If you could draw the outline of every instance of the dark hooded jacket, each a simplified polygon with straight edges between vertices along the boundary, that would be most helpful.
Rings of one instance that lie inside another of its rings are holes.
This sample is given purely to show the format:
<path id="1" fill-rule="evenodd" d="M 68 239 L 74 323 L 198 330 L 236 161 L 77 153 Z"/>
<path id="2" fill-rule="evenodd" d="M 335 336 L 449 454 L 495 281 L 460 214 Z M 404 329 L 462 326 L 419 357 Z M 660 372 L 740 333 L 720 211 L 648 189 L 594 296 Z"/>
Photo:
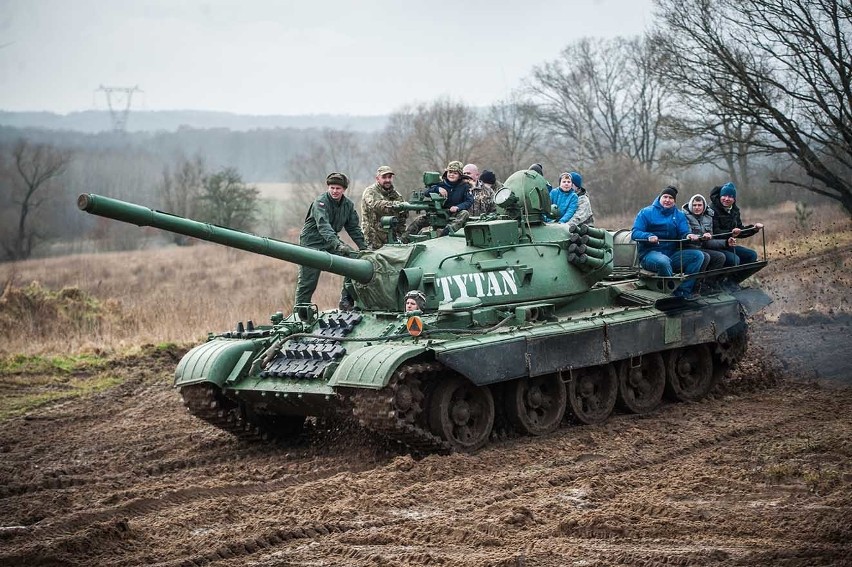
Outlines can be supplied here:
<path id="1" fill-rule="evenodd" d="M 710 203 L 713 213 L 713 234 L 729 233 L 735 228 L 744 229 L 745 227 L 741 220 L 740 211 L 735 201 L 730 209 L 726 209 L 721 202 L 721 186 L 715 186 L 710 193 Z M 752 228 L 743 231 L 739 234 L 739 238 L 744 238 L 754 235 L 757 231 Z"/>
<path id="2" fill-rule="evenodd" d="M 471 186 L 469 182 L 464 178 L 460 178 L 458 182 L 452 184 L 447 180 L 445 172 L 441 183 L 431 186 L 427 192 L 429 194 L 438 193 L 440 188 L 446 189 L 448 194 L 447 198 L 442 207 L 448 209 L 453 206 L 457 206 L 461 210 L 466 210 L 470 209 L 474 202 L 474 196 L 470 190 Z"/>

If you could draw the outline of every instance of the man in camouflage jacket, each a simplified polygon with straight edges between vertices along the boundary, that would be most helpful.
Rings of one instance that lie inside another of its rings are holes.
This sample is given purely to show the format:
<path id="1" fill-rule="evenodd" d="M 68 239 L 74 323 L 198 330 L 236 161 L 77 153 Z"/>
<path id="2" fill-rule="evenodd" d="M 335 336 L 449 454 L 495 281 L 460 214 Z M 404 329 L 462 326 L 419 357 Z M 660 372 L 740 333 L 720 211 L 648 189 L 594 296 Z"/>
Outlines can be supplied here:
<path id="1" fill-rule="evenodd" d="M 380 166 L 376 172 L 375 183 L 367 187 L 363 192 L 361 200 L 361 227 L 368 246 L 374 250 L 388 243 L 388 232 L 381 227 L 381 216 L 397 216 L 399 222 L 393 230 L 394 236 L 400 242 L 404 236 L 408 212 L 395 210 L 393 205 L 405 201 L 395 189 L 393 183 L 394 171 L 388 166 Z"/>
<path id="2" fill-rule="evenodd" d="M 359 218 L 353 202 L 343 195 L 349 184 L 348 176 L 335 172 L 328 175 L 326 181 L 329 190 L 317 197 L 310 206 L 300 236 L 299 245 L 341 255 L 349 255 L 353 252 L 352 248 L 341 240 L 337 234 L 344 228 L 360 250 L 365 250 L 367 246 L 359 224 Z M 300 266 L 295 296 L 295 304 L 310 303 L 322 270 L 306 266 Z"/>
<path id="3" fill-rule="evenodd" d="M 496 206 L 494 202 L 494 196 L 498 190 L 502 188 L 502 184 L 496 179 L 496 175 L 491 171 L 486 169 L 482 171 L 477 184 L 470 190 L 474 198 L 474 202 L 470 210 L 471 216 L 481 216 L 487 214 L 496 212 Z"/>

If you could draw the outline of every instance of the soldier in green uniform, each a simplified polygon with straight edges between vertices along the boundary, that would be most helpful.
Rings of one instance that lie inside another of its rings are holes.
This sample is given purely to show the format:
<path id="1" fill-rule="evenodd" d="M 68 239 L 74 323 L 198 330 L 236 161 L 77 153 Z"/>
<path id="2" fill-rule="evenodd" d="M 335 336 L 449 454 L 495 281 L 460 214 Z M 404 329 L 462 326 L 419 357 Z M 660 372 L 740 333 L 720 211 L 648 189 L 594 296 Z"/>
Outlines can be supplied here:
<path id="1" fill-rule="evenodd" d="M 299 240 L 300 245 L 340 255 L 348 255 L 353 252 L 352 248 L 341 240 L 337 234 L 344 228 L 360 250 L 365 250 L 367 246 L 359 224 L 359 218 L 353 202 L 343 195 L 349 184 L 349 178 L 342 173 L 334 172 L 327 176 L 326 183 L 329 191 L 317 197 L 309 208 Z M 317 286 L 321 270 L 305 266 L 300 266 L 295 297 L 295 304 L 311 302 L 312 296 Z M 346 290 L 346 282 L 344 282 L 344 290 L 339 308 L 345 308 L 344 299 L 349 299 L 348 309 L 352 307 L 352 301 Z"/>
<path id="2" fill-rule="evenodd" d="M 409 214 L 405 211 L 400 211 L 394 208 L 394 204 L 404 202 L 403 198 L 395 189 L 393 183 L 394 173 L 389 166 L 380 166 L 376 172 L 376 183 L 369 186 L 363 191 L 361 202 L 361 227 L 368 246 L 374 250 L 388 243 L 388 232 L 381 227 L 381 216 L 397 216 L 399 222 L 393 230 L 395 237 L 399 240 L 403 240 L 405 233 L 406 221 Z"/>

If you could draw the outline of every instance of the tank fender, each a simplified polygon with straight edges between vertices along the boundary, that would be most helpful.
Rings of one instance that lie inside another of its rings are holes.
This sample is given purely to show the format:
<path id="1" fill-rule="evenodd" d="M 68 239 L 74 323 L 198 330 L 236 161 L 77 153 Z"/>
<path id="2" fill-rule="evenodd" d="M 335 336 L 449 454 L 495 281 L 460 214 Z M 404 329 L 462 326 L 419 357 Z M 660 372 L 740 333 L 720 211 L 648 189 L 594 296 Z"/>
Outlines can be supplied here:
<path id="1" fill-rule="evenodd" d="M 254 340 L 215 339 L 198 345 L 188 352 L 180 361 L 175 371 L 174 386 L 178 387 L 203 382 L 210 382 L 220 387 L 231 377 L 236 378 L 249 363 L 259 346 Z"/>
<path id="2" fill-rule="evenodd" d="M 328 385 L 332 387 L 350 387 L 380 389 L 388 384 L 393 373 L 402 363 L 425 352 L 427 348 L 416 345 L 397 345 L 380 344 L 365 347 L 345 357 L 332 375 Z"/>
<path id="3" fill-rule="evenodd" d="M 748 315 L 753 314 L 762 309 L 773 302 L 772 298 L 767 294 L 761 290 L 752 288 L 745 288 L 731 293 L 738 301 L 746 311 Z"/>

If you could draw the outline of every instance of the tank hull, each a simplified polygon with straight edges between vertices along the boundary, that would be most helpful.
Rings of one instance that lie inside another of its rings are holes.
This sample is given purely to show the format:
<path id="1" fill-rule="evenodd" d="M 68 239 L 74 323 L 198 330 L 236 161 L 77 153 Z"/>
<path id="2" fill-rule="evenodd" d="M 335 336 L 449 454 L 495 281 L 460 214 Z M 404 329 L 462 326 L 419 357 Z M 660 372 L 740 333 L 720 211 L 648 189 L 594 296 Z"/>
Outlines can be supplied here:
<path id="1" fill-rule="evenodd" d="M 550 207 L 543 177 L 521 171 L 509 178 L 498 203 L 505 215 L 470 223 L 452 236 L 390 245 L 349 258 L 179 217 L 96 195 L 80 195 L 77 206 L 88 212 L 144 226 L 153 226 L 350 277 L 358 300 L 354 311 L 318 311 L 314 305 L 300 305 L 288 316 L 278 312 L 267 326 L 243 328 L 215 335 L 186 354 L 177 366 L 174 383 L 192 414 L 241 438 L 293 438 L 309 419 L 350 419 L 417 452 L 476 451 L 496 433 L 548 434 L 565 422 L 600 424 L 617 408 L 638 414 L 653 411 L 664 399 L 695 402 L 708 394 L 719 378 L 743 356 L 747 345 L 747 317 L 770 302 L 767 295 L 755 288 L 726 292 L 716 285 L 724 282 L 730 289 L 767 265 L 764 261 L 698 274 L 661 277 L 641 272 L 627 231 L 610 232 L 599 228 L 558 226 L 542 223 L 542 208 Z M 688 278 L 708 284 L 700 298 L 690 300 L 674 297 L 671 291 Z M 423 312 L 403 313 L 404 297 L 413 290 L 423 298 Z"/>

